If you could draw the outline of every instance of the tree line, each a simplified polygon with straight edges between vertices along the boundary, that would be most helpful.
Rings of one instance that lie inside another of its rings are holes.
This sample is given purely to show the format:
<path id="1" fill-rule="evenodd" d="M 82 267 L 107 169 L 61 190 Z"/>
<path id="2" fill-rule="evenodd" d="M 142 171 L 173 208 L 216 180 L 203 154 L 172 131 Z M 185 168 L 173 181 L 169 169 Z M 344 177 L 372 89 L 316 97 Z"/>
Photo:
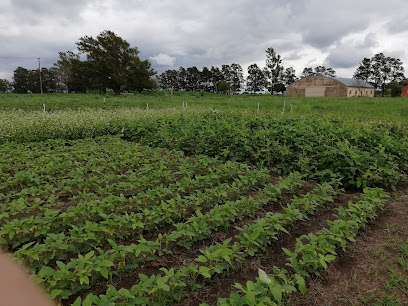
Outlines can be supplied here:
<path id="1" fill-rule="evenodd" d="M 121 90 L 137 91 L 141 92 L 143 89 L 154 88 L 155 82 L 151 77 L 155 75 L 155 71 L 151 67 L 151 63 L 147 60 L 141 60 L 138 55 L 139 53 L 137 47 L 130 47 L 129 43 L 110 31 L 103 31 L 95 38 L 86 36 L 82 37 L 76 43 L 79 53 L 69 52 L 59 52 L 59 60 L 50 68 L 46 68 L 30 70 L 23 67 L 19 67 L 14 70 L 13 81 L 1 80 L 0 85 L 0 91 L 7 91 L 11 89 L 17 93 L 25 93 L 30 92 L 37 93 L 41 91 L 46 93 L 51 92 L 85 92 L 88 90 L 93 90 L 106 91 L 107 88 L 112 89 L 115 95 L 120 94 Z M 85 55 L 86 59 L 81 61 L 81 55 Z"/>
<path id="2" fill-rule="evenodd" d="M 381 90 L 383 97 L 386 89 L 390 89 L 393 96 L 401 95 L 401 90 L 403 86 L 408 84 L 405 78 L 403 64 L 401 60 L 397 58 L 387 57 L 383 53 L 379 53 L 370 58 L 364 58 L 360 63 L 352 77 L 363 80 L 373 85 L 377 90 Z"/>
<path id="3" fill-rule="evenodd" d="M 106 30 L 100 33 L 96 38 L 85 36 L 80 38 L 76 43 L 79 52 L 59 52 L 59 60 L 50 68 L 43 68 L 34 70 L 18 67 L 14 70 L 13 83 L 6 80 L 0 80 L 0 92 L 12 91 L 17 93 L 62 92 L 86 92 L 90 90 L 97 90 L 105 92 L 107 88 L 112 89 L 115 94 L 119 94 L 123 90 L 140 92 L 145 89 L 154 89 L 158 85 L 161 90 L 188 91 L 201 91 L 217 93 L 232 93 L 245 91 L 252 92 L 267 91 L 272 94 L 285 91 L 288 86 L 298 80 L 294 67 L 285 68 L 282 63 L 282 57 L 272 48 L 266 49 L 266 56 L 265 65 L 262 69 L 255 63 L 248 66 L 246 79 L 240 65 L 235 63 L 221 65 L 221 67 L 203 67 L 201 71 L 195 66 L 187 68 L 181 67 L 177 70 L 167 70 L 153 78 L 156 74 L 149 61 L 140 59 L 137 47 L 131 47 L 129 43 L 110 31 Z M 379 53 L 370 58 L 364 58 L 355 71 L 353 77 L 370 83 L 377 89 L 384 93 L 387 88 L 394 94 L 398 96 L 398 92 L 406 82 L 401 59 L 386 57 L 383 53 Z M 322 66 L 304 68 L 300 77 L 321 76 L 335 77 L 336 73 L 333 68 Z"/>
<path id="4" fill-rule="evenodd" d="M 265 66 L 262 70 L 256 63 L 249 65 L 247 72 L 247 77 L 245 80 L 242 67 L 238 64 L 234 63 L 230 65 L 224 64 L 221 68 L 212 66 L 211 68 L 205 67 L 200 70 L 195 66 L 187 68 L 181 67 L 177 70 L 166 70 L 157 77 L 158 86 L 164 90 L 187 91 L 201 91 L 217 93 L 223 93 L 240 92 L 244 91 L 253 92 L 267 91 L 271 93 L 277 93 L 285 91 L 288 86 L 297 80 L 295 69 L 293 67 L 283 68 L 281 56 L 275 52 L 273 48 L 266 49 L 266 59 Z M 314 68 L 305 68 L 301 77 L 316 75 L 326 75 L 335 76 L 335 71 L 331 68 L 327 68 L 323 66 Z"/>

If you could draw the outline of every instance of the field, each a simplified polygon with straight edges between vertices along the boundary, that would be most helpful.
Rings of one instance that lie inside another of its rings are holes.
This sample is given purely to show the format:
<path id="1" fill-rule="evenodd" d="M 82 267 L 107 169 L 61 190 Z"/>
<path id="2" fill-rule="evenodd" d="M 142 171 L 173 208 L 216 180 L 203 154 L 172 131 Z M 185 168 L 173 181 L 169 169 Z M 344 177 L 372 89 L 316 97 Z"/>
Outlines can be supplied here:
<path id="1" fill-rule="evenodd" d="M 152 93 L 144 95 L 109 96 L 91 95 L 0 95 L 0 241 L 2 248 L 24 265 L 56 302 L 62 305 L 264 305 L 351 305 L 402 305 L 408 303 L 408 129 L 408 100 L 400 98 L 306 99 L 263 96 L 223 96 L 195 93 Z"/>

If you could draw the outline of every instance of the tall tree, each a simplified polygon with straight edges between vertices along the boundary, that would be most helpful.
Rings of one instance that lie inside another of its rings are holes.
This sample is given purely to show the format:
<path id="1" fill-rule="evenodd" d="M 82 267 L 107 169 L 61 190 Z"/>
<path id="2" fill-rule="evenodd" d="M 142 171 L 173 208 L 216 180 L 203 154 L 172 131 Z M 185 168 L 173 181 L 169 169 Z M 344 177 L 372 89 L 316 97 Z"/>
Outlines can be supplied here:
<path id="1" fill-rule="evenodd" d="M 201 72 L 201 78 L 200 89 L 201 91 L 210 92 L 212 88 L 212 74 L 209 68 L 204 66 Z"/>
<path id="2" fill-rule="evenodd" d="M 359 79 L 365 81 L 365 82 L 369 82 L 372 74 L 372 68 L 371 59 L 365 57 L 359 65 L 356 71 L 353 76 L 353 78 Z"/>
<path id="3" fill-rule="evenodd" d="M 264 74 L 266 79 L 267 79 L 268 85 L 267 84 L 268 88 L 272 95 L 275 90 L 276 84 L 277 86 L 280 82 L 281 84 L 282 73 L 284 69 L 282 65 L 282 59 L 280 55 L 276 53 L 274 49 L 269 47 L 266 51 L 266 66 L 264 70 Z"/>
<path id="4" fill-rule="evenodd" d="M 17 67 L 14 71 L 13 80 L 13 85 L 15 94 L 16 93 L 27 93 L 30 74 L 28 69 L 21 67 Z"/>
<path id="5" fill-rule="evenodd" d="M 301 78 L 305 78 L 313 76 L 315 76 L 314 71 L 313 73 L 313 68 L 309 67 L 305 67 L 302 72 L 301 77 Z"/>
<path id="6" fill-rule="evenodd" d="M 336 73 L 334 69 L 330 68 L 326 68 L 325 66 L 318 66 L 314 68 L 309 67 L 305 67 L 302 73 L 301 78 L 309 77 L 314 76 L 321 76 L 332 77 L 336 77 Z"/>
<path id="7" fill-rule="evenodd" d="M 191 91 L 198 91 L 200 86 L 200 72 L 197 67 L 194 66 L 192 67 L 187 68 L 186 83 L 186 90 Z"/>
<path id="8" fill-rule="evenodd" d="M 331 68 L 327 68 L 324 66 L 318 66 L 314 68 L 314 73 L 316 76 L 320 76 L 335 77 L 336 75 L 336 74 L 335 70 Z"/>
<path id="9" fill-rule="evenodd" d="M 267 81 L 264 74 L 261 69 L 256 65 L 258 64 L 253 64 L 248 67 L 247 88 L 248 91 L 253 92 L 264 90 L 267 85 Z"/>
<path id="10" fill-rule="evenodd" d="M 154 89 L 157 85 L 155 81 L 151 77 L 156 73 L 151 67 L 151 63 L 147 60 L 141 61 L 138 57 L 134 57 L 132 62 L 130 64 L 130 70 L 128 83 L 127 83 L 129 90 L 135 90 L 141 93 L 145 89 Z"/>
<path id="11" fill-rule="evenodd" d="M 12 90 L 12 83 L 6 79 L 0 79 L 0 92 L 6 92 L 6 93 Z"/>
<path id="12" fill-rule="evenodd" d="M 293 83 L 297 80 L 295 70 L 293 67 L 288 67 L 290 68 L 286 68 L 283 74 L 283 84 L 285 87 L 285 88 L 292 84 Z"/>
<path id="13" fill-rule="evenodd" d="M 227 94 L 230 90 L 230 83 L 225 80 L 221 80 L 218 84 L 217 87 L 217 91 L 223 93 L 223 94 Z"/>
<path id="14" fill-rule="evenodd" d="M 224 64 L 221 66 L 221 70 L 223 79 L 224 80 L 229 83 L 230 83 L 232 76 L 232 70 L 230 65 Z"/>
<path id="15" fill-rule="evenodd" d="M 404 72 L 403 64 L 401 60 L 397 58 L 393 58 L 389 57 L 386 59 L 388 59 L 390 67 L 390 79 L 391 81 L 400 82 L 404 80 L 405 79 Z"/>
<path id="16" fill-rule="evenodd" d="M 178 79 L 178 72 L 175 70 L 166 70 L 158 76 L 158 82 L 161 89 L 169 91 L 172 90 L 179 90 Z"/>
<path id="17" fill-rule="evenodd" d="M 70 51 L 66 52 L 59 52 L 59 60 L 54 65 L 58 70 L 59 74 L 59 78 L 62 83 L 61 86 L 63 86 L 65 91 L 68 92 L 70 88 L 69 83 L 70 83 L 74 82 L 73 77 L 75 68 L 77 68 L 78 64 L 79 61 L 80 63 L 80 59 L 79 55 L 74 53 Z"/>
<path id="18" fill-rule="evenodd" d="M 95 38 L 86 36 L 80 38 L 77 44 L 79 51 L 85 53 L 89 62 L 92 64 L 93 75 L 94 75 L 101 79 L 103 84 L 113 89 L 115 95 L 120 94 L 121 86 L 127 86 L 135 81 L 133 70 L 135 61 L 140 60 L 138 57 L 139 52 L 136 47 L 130 47 L 129 43 L 110 31 L 107 30 L 102 32 Z M 139 76 L 144 79 L 150 73 L 144 73 Z"/>
<path id="19" fill-rule="evenodd" d="M 231 64 L 231 78 L 230 82 L 231 86 L 231 90 L 234 92 L 237 92 L 241 90 L 243 86 L 244 81 L 243 70 L 241 66 L 238 64 L 235 63 Z"/>
<path id="20" fill-rule="evenodd" d="M 217 91 L 217 87 L 219 82 L 223 79 L 223 75 L 220 69 L 217 67 L 212 66 L 211 68 L 212 78 L 212 92 L 216 93 Z"/>
<path id="21" fill-rule="evenodd" d="M 185 68 L 181 67 L 180 67 L 178 71 L 178 82 L 179 90 L 187 90 L 187 72 Z"/>
<path id="22" fill-rule="evenodd" d="M 402 60 L 390 57 L 386 57 L 383 53 L 379 53 L 374 55 L 371 59 L 364 58 L 357 68 L 356 72 L 354 73 L 354 77 L 366 81 L 370 82 L 376 89 L 381 89 L 383 96 L 389 82 L 393 81 L 397 83 L 404 79 L 404 69 L 401 61 Z"/>

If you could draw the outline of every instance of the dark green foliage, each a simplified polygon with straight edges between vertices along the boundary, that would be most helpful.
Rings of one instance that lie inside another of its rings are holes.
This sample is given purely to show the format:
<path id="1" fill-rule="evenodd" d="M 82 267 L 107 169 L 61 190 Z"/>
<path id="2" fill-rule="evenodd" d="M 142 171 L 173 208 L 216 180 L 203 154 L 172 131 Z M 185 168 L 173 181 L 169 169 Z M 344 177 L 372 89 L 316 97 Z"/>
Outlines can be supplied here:
<path id="1" fill-rule="evenodd" d="M 214 112 L 194 115 L 160 118 L 154 120 L 133 122 L 125 129 L 124 137 L 155 147 L 164 147 L 183 151 L 187 154 L 202 154 L 221 157 L 227 160 L 241 161 L 256 165 L 266 166 L 279 174 L 286 174 L 292 171 L 298 171 L 309 175 L 309 177 L 325 181 L 339 177 L 346 188 L 362 188 L 366 186 L 380 186 L 393 187 L 402 179 L 408 168 L 408 154 L 407 139 L 401 128 L 378 124 L 374 126 L 356 126 L 335 120 L 293 119 L 270 117 L 252 117 L 240 115 L 226 115 Z"/>
<path id="2" fill-rule="evenodd" d="M 217 91 L 224 94 L 227 94 L 230 89 L 231 88 L 230 83 L 226 82 L 228 81 L 222 80 L 218 83 L 217 87 Z"/>
<path id="3" fill-rule="evenodd" d="M 6 79 L 0 79 L 0 93 L 3 92 L 7 92 L 12 90 L 12 86 L 11 82 Z"/>
<path id="4" fill-rule="evenodd" d="M 389 89 L 392 97 L 396 97 L 401 96 L 403 86 L 394 81 L 393 81 L 386 85 L 388 91 Z"/>

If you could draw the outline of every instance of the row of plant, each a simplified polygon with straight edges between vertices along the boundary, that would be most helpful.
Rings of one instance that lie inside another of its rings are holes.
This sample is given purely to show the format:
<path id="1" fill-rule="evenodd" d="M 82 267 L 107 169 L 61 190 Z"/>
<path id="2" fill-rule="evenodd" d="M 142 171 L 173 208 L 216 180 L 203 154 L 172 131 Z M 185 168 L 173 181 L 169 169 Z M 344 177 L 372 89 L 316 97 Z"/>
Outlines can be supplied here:
<path id="1" fill-rule="evenodd" d="M 274 267 L 273 274 L 268 275 L 260 269 L 257 282 L 248 281 L 246 287 L 236 283 L 236 287 L 244 293 L 243 297 L 234 292 L 229 298 L 219 300 L 218 305 L 274 305 L 282 303 L 287 295 L 298 290 L 303 294 L 306 289 L 305 279 L 313 275 L 319 275 L 320 271 L 327 268 L 327 264 L 335 258 L 337 248 L 345 249 L 347 242 L 352 241 L 360 228 L 364 226 L 369 219 L 374 219 L 383 206 L 386 196 L 381 189 L 365 188 L 363 196 L 357 204 L 349 203 L 347 210 L 340 205 L 338 219 L 328 223 L 330 228 L 324 228 L 316 234 L 304 235 L 297 239 L 297 243 L 294 252 L 284 249 L 288 257 L 288 264 L 290 270 Z M 122 288 L 118 290 L 110 285 L 105 295 L 96 296 L 89 294 L 82 303 L 79 296 L 72 305 L 113 305 L 169 303 L 181 300 L 186 286 L 196 290 L 201 287 L 197 279 L 200 275 L 209 279 L 212 275 L 207 267 L 191 264 L 187 267 L 179 269 L 162 269 L 164 276 L 155 275 L 149 276 L 139 274 L 140 281 L 129 290 Z M 217 258 L 213 273 L 222 273 L 229 261 L 240 261 L 235 255 L 236 248 L 229 248 L 230 238 L 212 252 L 204 251 L 207 256 L 200 257 L 198 261 L 207 263 L 209 258 Z M 299 210 L 295 208 L 294 215 L 298 214 Z M 285 228 L 278 228 L 282 232 L 286 232 Z M 220 267 L 219 262 L 224 262 Z M 259 236 L 258 232 L 254 236 Z"/>
<path id="2" fill-rule="evenodd" d="M 51 233 L 58 233 L 66 231 L 70 243 L 74 243 L 77 236 L 86 244 L 91 242 L 98 245 L 98 241 L 106 241 L 106 236 L 137 234 L 148 224 L 147 228 L 153 228 L 161 224 L 172 222 L 176 219 L 184 216 L 191 205 L 199 205 L 205 198 L 196 201 L 201 194 L 191 193 L 195 190 L 202 190 L 226 181 L 237 175 L 236 168 L 225 165 L 225 167 L 218 167 L 215 171 L 204 176 L 197 176 L 193 179 L 184 179 L 165 188 L 158 187 L 157 192 L 151 200 L 152 204 L 148 206 L 143 205 L 143 200 L 147 201 L 146 197 L 137 196 L 128 200 L 122 195 L 118 197 L 110 196 L 98 201 L 82 202 L 74 206 L 69 207 L 65 212 L 55 209 L 49 209 L 37 216 L 32 216 L 7 220 L 3 223 L 0 233 L 0 239 L 2 244 L 7 247 L 16 248 L 27 242 L 40 242 Z M 264 181 L 267 175 L 265 171 L 249 170 L 246 176 L 241 176 L 231 190 L 242 192 L 238 187 L 253 187 Z M 221 188 L 226 192 L 230 189 L 226 182 Z M 132 228 L 133 232 L 120 230 Z M 90 237 L 85 234 L 92 233 Z M 169 197 L 169 200 L 164 200 Z"/>
<path id="3" fill-rule="evenodd" d="M 223 205 L 216 206 L 206 214 L 202 214 L 199 206 L 196 211 L 196 215 L 191 217 L 184 223 L 175 224 L 175 230 L 159 235 L 155 241 L 149 241 L 140 236 L 137 244 L 119 245 L 114 241 L 109 239 L 110 249 L 106 251 L 96 248 L 85 255 L 78 254 L 78 258 L 73 258 L 65 264 L 60 261 L 55 261 L 58 268 L 38 264 L 57 256 L 67 248 L 66 243 L 61 244 L 59 250 L 53 250 L 47 245 L 36 245 L 32 248 L 24 247 L 15 254 L 19 258 L 30 260 L 30 265 L 39 269 L 38 278 L 53 288 L 61 289 L 62 298 L 67 298 L 68 294 L 72 295 L 97 281 L 102 277 L 109 278 L 113 275 L 140 265 L 165 253 L 172 253 L 175 245 L 180 244 L 186 247 L 197 241 L 202 240 L 221 227 L 228 228 L 230 223 L 251 215 L 267 203 L 275 201 L 285 194 L 296 191 L 302 184 L 301 177 L 297 172 L 287 178 L 281 179 L 277 185 L 270 184 L 264 188 L 263 193 L 255 200 L 250 197 L 244 197 L 234 202 L 229 201 Z"/>
<path id="4" fill-rule="evenodd" d="M 209 156 L 219 156 L 229 160 L 234 160 L 265 166 L 278 173 L 288 173 L 292 171 L 298 171 L 317 179 L 330 181 L 333 177 L 340 178 L 345 188 L 362 188 L 366 186 L 377 186 L 394 187 L 408 172 L 408 140 L 406 129 L 396 125 L 373 123 L 367 124 L 326 119 L 312 119 L 279 117 L 263 114 L 258 116 L 218 112 L 208 112 L 155 118 L 155 120 L 140 120 L 131 122 L 124 130 L 124 138 L 152 146 L 181 150 L 188 154 L 205 154 Z"/>
<path id="5" fill-rule="evenodd" d="M 407 135 L 406 128 L 393 124 L 367 123 L 355 122 L 349 123 L 332 119 L 313 119 L 278 117 L 266 114 L 260 114 L 219 111 L 197 110 L 161 110 L 151 111 L 131 109 L 103 110 L 86 110 L 47 113 L 0 112 L 0 143 L 10 140 L 16 141 L 43 140 L 52 138 L 75 139 L 100 135 L 124 133 L 124 137 L 157 147 L 175 148 L 190 154 L 205 154 L 211 156 L 221 156 L 228 160 L 242 161 L 258 165 L 262 164 L 280 174 L 287 174 L 292 171 L 298 171 L 323 180 L 329 180 L 333 177 L 340 177 L 345 187 L 383 186 L 388 187 L 394 186 L 406 175 L 408 167 Z"/>
<path id="6" fill-rule="evenodd" d="M 75 110 L 63 110 L 51 112 L 41 110 L 35 111 L 11 110 L 4 110 L 0 111 L 0 143 L 12 142 L 18 142 L 41 141 L 49 139 L 62 139 L 69 140 L 107 135 L 119 134 L 128 122 L 144 118 L 151 120 L 157 117 L 164 117 L 170 114 L 184 113 L 184 109 L 179 108 L 163 109 L 151 109 L 147 111 L 144 109 L 119 107 L 114 109 L 109 110 L 98 108 L 82 108 Z M 199 112 L 199 110 L 189 110 L 189 112 Z"/>
<path id="7" fill-rule="evenodd" d="M 374 219 L 384 206 L 385 199 L 387 196 L 380 188 L 365 188 L 363 195 L 358 203 L 349 203 L 348 208 L 338 207 L 338 218 L 333 221 L 327 221 L 328 227 L 323 228 L 315 234 L 312 233 L 299 237 L 294 250 L 283 249 L 287 257 L 287 263 L 288 269 L 274 267 L 272 273 L 268 274 L 259 269 L 259 276 L 255 282 L 248 281 L 245 286 L 238 284 L 234 286 L 242 292 L 242 296 L 235 292 L 231 293 L 230 298 L 222 298 L 218 300 L 218 305 L 275 305 L 283 303 L 289 294 L 298 290 L 304 295 L 306 291 L 306 279 L 312 276 L 319 276 L 324 269 L 327 269 L 329 263 L 335 259 L 337 254 L 337 249 L 345 250 L 349 242 L 355 242 L 355 238 L 359 230 L 365 226 L 369 219 Z"/>
<path id="8" fill-rule="evenodd" d="M 255 171 L 248 171 L 247 175 L 233 181 L 232 184 L 228 183 L 220 184 L 203 192 L 195 192 L 185 197 L 177 196 L 167 201 L 161 201 L 160 205 L 150 207 L 139 213 L 128 213 L 121 215 L 112 213 L 106 214 L 101 211 L 99 206 L 94 206 L 95 213 L 102 220 L 92 221 L 86 221 L 84 225 L 74 223 L 75 219 L 70 219 L 73 223 L 66 233 L 52 233 L 48 231 L 44 240 L 40 243 L 31 242 L 25 245 L 15 253 L 17 257 L 26 261 L 31 268 L 38 268 L 45 264 L 53 264 L 57 260 L 66 260 L 75 255 L 90 251 L 98 246 L 103 248 L 107 243 L 107 238 L 122 241 L 130 238 L 135 239 L 138 235 L 166 224 L 172 223 L 178 220 L 183 220 L 187 215 L 189 210 L 205 210 L 217 205 L 236 199 L 259 185 L 263 185 L 266 173 Z M 165 239 L 163 238 L 155 245 L 161 245 Z M 61 219 L 61 225 L 68 221 Z M 191 216 L 190 221 L 195 218 Z"/>
<path id="9" fill-rule="evenodd" d="M 284 208 L 285 213 L 269 213 L 263 218 L 258 219 L 252 224 L 246 226 L 240 230 L 240 234 L 236 235 L 233 243 L 231 238 L 202 250 L 202 254 L 195 259 L 196 263 L 192 263 L 185 267 L 166 269 L 161 269 L 165 275 L 155 275 L 147 276 L 139 273 L 139 282 L 129 290 L 123 289 L 117 290 L 110 285 L 105 295 L 97 296 L 90 294 L 83 300 L 83 305 L 100 305 L 105 302 L 117 305 L 136 304 L 168 304 L 180 301 L 185 290 L 198 290 L 213 274 L 220 274 L 234 268 L 247 257 L 262 251 L 278 237 L 280 233 L 287 233 L 287 229 L 295 225 L 297 221 L 306 219 L 307 215 L 313 213 L 320 207 L 332 199 L 333 189 L 329 184 L 324 184 L 306 195 L 294 198 L 291 204 Z M 73 305 L 81 305 L 81 300 L 79 296 Z"/>
<path id="10" fill-rule="evenodd" d="M 206 174 L 214 168 L 223 167 L 245 170 L 245 165 L 236 164 L 225 165 L 219 161 L 206 157 L 195 158 L 185 157 L 179 152 L 158 150 L 127 143 L 115 137 L 104 138 L 93 141 L 76 141 L 72 142 L 50 141 L 40 144 L 25 144 L 2 145 L 0 151 L 5 162 L 0 172 L 2 179 L 0 183 L 0 200 L 3 204 L 0 208 L 0 213 L 7 213 L 11 215 L 52 206 L 57 203 L 80 198 L 87 200 L 98 198 L 112 194 L 129 196 L 135 193 L 149 190 L 158 186 L 182 181 L 184 177 L 192 177 Z"/>

